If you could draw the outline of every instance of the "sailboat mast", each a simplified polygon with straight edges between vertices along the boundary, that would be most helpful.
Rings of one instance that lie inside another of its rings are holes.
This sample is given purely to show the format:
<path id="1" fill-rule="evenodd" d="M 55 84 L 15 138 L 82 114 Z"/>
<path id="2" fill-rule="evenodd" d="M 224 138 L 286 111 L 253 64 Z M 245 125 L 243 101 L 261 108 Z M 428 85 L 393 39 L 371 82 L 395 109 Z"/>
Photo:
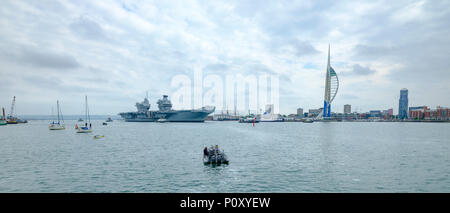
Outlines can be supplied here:
<path id="1" fill-rule="evenodd" d="M 87 96 L 85 96 L 85 121 L 87 122 L 88 121 L 87 116 Z"/>
<path id="2" fill-rule="evenodd" d="M 59 102 L 57 99 L 57 112 L 58 124 L 60 124 L 60 120 L 59 111 Z"/>
<path id="3" fill-rule="evenodd" d="M 61 108 L 59 108 L 59 112 L 63 125 L 64 123 L 64 119 L 62 113 Z"/>
<path id="4" fill-rule="evenodd" d="M 54 123 L 54 108 L 52 105 L 51 112 L 52 123 Z"/>
<path id="5" fill-rule="evenodd" d="M 86 119 L 89 121 L 89 125 L 91 123 L 90 120 L 89 109 L 88 105 L 87 96 L 85 97 L 86 99 L 86 117 L 87 115 Z"/>

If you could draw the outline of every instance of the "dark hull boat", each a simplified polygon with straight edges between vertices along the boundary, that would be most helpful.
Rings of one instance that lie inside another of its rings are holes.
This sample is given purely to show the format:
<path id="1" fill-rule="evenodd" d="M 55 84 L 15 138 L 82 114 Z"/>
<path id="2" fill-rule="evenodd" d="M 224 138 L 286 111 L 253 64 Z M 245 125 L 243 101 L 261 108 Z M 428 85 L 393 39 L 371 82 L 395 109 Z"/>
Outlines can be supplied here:
<path id="1" fill-rule="evenodd" d="M 204 155 L 203 162 L 206 165 L 215 165 L 228 164 L 229 162 L 229 161 L 226 155 L 223 151 L 219 150 L 218 147 L 210 147 L 208 150 L 208 155 Z"/>

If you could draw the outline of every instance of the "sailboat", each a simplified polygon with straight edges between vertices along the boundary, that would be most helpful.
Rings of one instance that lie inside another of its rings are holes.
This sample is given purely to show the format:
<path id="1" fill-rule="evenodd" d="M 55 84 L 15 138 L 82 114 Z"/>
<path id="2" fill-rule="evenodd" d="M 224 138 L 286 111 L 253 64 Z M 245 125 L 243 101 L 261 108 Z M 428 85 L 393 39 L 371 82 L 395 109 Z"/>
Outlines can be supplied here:
<path id="1" fill-rule="evenodd" d="M 65 130 L 64 119 L 63 121 L 61 110 L 60 112 L 59 102 L 57 99 L 57 117 L 58 121 L 56 122 L 53 120 L 51 124 L 49 124 L 49 130 Z M 61 117 L 60 115 L 61 113 Z"/>
<path id="2" fill-rule="evenodd" d="M 90 122 L 90 118 L 88 105 L 87 96 L 85 96 L 85 120 L 88 121 L 89 121 L 89 127 L 87 122 L 86 121 L 85 126 L 80 127 L 79 128 L 77 124 L 76 126 L 77 133 L 91 133 L 92 131 L 92 126 Z"/>

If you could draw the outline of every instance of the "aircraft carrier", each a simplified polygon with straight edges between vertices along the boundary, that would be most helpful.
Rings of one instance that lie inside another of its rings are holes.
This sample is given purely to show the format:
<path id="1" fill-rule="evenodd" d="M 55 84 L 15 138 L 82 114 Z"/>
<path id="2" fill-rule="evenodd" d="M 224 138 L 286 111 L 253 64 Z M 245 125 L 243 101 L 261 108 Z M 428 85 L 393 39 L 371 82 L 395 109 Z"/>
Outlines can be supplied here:
<path id="1" fill-rule="evenodd" d="M 163 98 L 157 101 L 159 111 L 150 111 L 150 104 L 147 96 L 142 103 L 136 103 L 137 112 L 124 112 L 118 114 L 127 122 L 154 122 L 164 120 L 164 122 L 204 122 L 208 115 L 215 111 L 215 107 L 207 106 L 203 107 L 199 109 L 183 110 L 173 110 L 172 107 L 171 101 L 169 100 L 167 95 L 163 95 Z"/>

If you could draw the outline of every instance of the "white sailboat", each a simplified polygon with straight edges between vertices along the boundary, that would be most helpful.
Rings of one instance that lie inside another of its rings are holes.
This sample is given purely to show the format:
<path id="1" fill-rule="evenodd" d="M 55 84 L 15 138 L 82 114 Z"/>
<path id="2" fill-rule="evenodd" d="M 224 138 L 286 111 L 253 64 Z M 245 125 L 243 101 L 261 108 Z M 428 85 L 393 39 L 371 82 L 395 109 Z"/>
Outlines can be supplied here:
<path id="1" fill-rule="evenodd" d="M 49 130 L 65 130 L 64 120 L 63 119 L 61 111 L 59 106 L 59 102 L 57 99 L 57 120 L 59 121 L 55 122 L 54 119 L 50 125 L 49 123 Z M 61 117 L 60 115 L 61 113 Z"/>
<path id="2" fill-rule="evenodd" d="M 93 131 L 92 128 L 92 124 L 90 122 L 89 108 L 88 107 L 87 96 L 85 96 L 85 121 L 86 121 L 85 125 L 80 127 L 77 125 L 76 124 L 75 128 L 77 131 L 77 133 L 91 133 Z M 88 127 L 88 123 L 89 121 L 89 125 Z"/>

